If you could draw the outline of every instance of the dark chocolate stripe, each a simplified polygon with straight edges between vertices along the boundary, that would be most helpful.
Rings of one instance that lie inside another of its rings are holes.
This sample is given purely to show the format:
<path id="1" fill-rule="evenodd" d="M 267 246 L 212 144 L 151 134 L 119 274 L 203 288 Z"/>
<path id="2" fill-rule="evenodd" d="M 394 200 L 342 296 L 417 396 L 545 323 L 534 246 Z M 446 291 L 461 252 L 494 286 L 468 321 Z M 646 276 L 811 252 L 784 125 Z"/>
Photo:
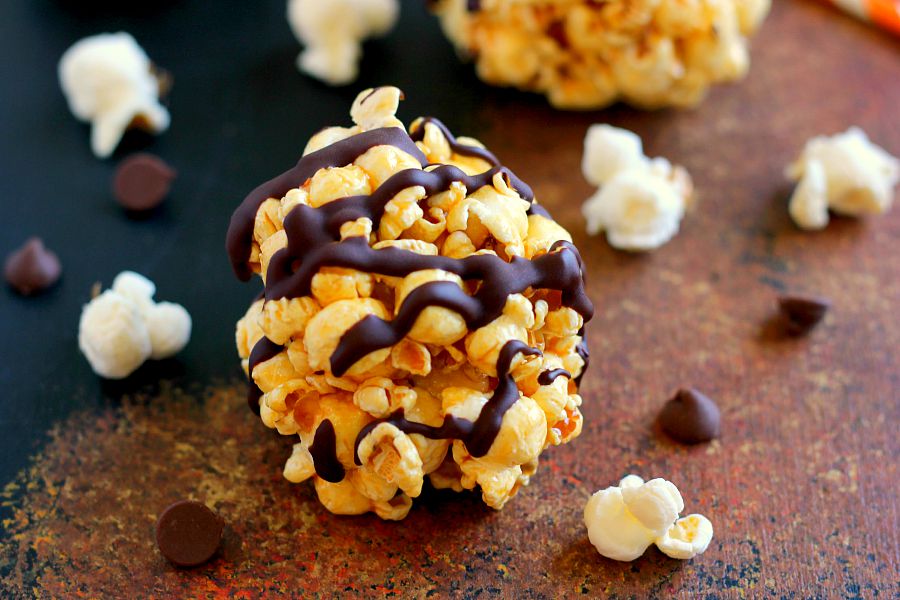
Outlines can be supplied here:
<path id="1" fill-rule="evenodd" d="M 536 202 L 532 202 L 528 210 L 528 215 L 538 215 L 553 221 L 551 214 L 546 210 L 546 208 Z"/>
<path id="2" fill-rule="evenodd" d="M 288 238 L 288 247 L 276 253 L 270 263 L 267 279 L 274 273 L 276 281 L 287 260 L 288 266 L 297 260 L 305 260 L 306 252 L 325 247 L 330 243 L 340 241 L 340 229 L 343 224 L 367 217 L 376 229 L 379 225 L 386 206 L 397 194 L 406 189 L 418 186 L 424 188 L 427 197 L 448 190 L 453 182 L 461 182 L 470 193 L 485 186 L 490 185 L 495 174 L 502 173 L 527 203 L 532 201 L 530 187 L 517 185 L 518 178 L 502 166 L 471 177 L 455 166 L 445 165 L 430 171 L 407 169 L 394 174 L 369 196 L 353 196 L 335 200 L 316 208 L 304 205 L 296 205 L 287 215 L 284 222 L 284 228 Z M 267 285 L 267 298 L 271 299 L 271 285 Z"/>
<path id="3" fill-rule="evenodd" d="M 253 229 L 257 212 L 261 204 L 268 198 L 281 198 L 290 190 L 300 186 L 321 168 L 346 166 L 371 148 L 382 145 L 391 145 L 409 154 L 419 161 L 425 167 L 427 160 L 406 132 L 402 128 L 391 127 L 367 131 L 342 140 L 302 157 L 294 168 L 259 186 L 248 195 L 232 216 L 226 239 L 226 246 L 232 266 L 238 278 L 245 281 L 253 274 L 247 263 L 251 254 Z"/>
<path id="4" fill-rule="evenodd" d="M 550 385 L 558 378 L 563 376 L 571 380 L 572 376 L 567 370 L 560 368 L 547 370 L 540 373 L 538 377 L 538 383 L 543 386 Z"/>
<path id="5" fill-rule="evenodd" d="M 330 359 L 332 373 L 340 377 L 356 362 L 370 352 L 395 345 L 409 333 L 422 310 L 427 307 L 444 307 L 459 313 L 467 321 L 478 319 L 481 313 L 481 307 L 477 299 L 467 295 L 457 284 L 447 281 L 433 281 L 418 287 L 408 295 L 395 318 L 388 322 L 372 315 L 361 320 L 345 332 Z"/>
<path id="6" fill-rule="evenodd" d="M 313 441 L 309 448 L 317 475 L 324 480 L 333 483 L 338 483 L 344 479 L 345 471 L 336 454 L 336 433 L 331 420 L 325 419 L 319 425 L 316 430 Z"/>
<path id="7" fill-rule="evenodd" d="M 483 406 L 478 418 L 474 422 L 447 414 L 439 427 L 430 426 L 405 419 L 402 409 L 397 411 L 388 417 L 371 422 L 360 431 L 355 442 L 354 455 L 356 464 L 361 464 L 358 453 L 359 445 L 364 438 L 381 423 L 389 423 L 408 434 L 418 434 L 430 439 L 458 439 L 462 441 L 471 455 L 477 458 L 487 454 L 500 430 L 504 415 L 519 398 L 519 390 L 510 372 L 512 360 L 518 355 L 539 356 L 541 352 L 518 340 L 511 340 L 506 343 L 500 351 L 497 364 L 498 384 L 488 402 Z"/>
<path id="8" fill-rule="evenodd" d="M 576 351 L 583 361 L 583 365 L 580 373 L 574 380 L 577 386 L 580 387 L 582 379 L 587 370 L 590 363 L 590 353 L 588 348 L 585 327 L 582 327 L 578 333 L 582 339 L 576 346 Z"/>
<path id="9" fill-rule="evenodd" d="M 248 396 L 248 403 L 252 411 L 259 414 L 260 410 L 259 401 L 262 395 L 262 391 L 255 383 L 252 376 L 253 370 L 257 365 L 273 358 L 283 350 L 283 346 L 276 344 L 264 336 L 254 345 L 250 354 L 248 364 L 249 385 Z"/>
<path id="10" fill-rule="evenodd" d="M 441 121 L 433 117 L 424 117 L 411 128 L 410 135 L 411 139 L 415 141 L 423 141 L 425 134 L 425 125 L 429 123 L 438 128 L 446 139 L 451 150 L 456 154 L 478 158 L 484 160 L 494 166 L 501 165 L 496 156 L 488 150 L 477 146 L 462 144 L 457 139 Z"/>
<path id="11" fill-rule="evenodd" d="M 428 284 L 419 287 L 405 299 L 396 319 L 388 322 L 374 316 L 361 320 L 345 333 L 331 359 L 332 374 L 340 377 L 358 360 L 371 352 L 391 345 L 402 338 L 425 308 L 436 305 L 460 312 L 470 331 L 486 325 L 501 315 L 509 295 L 523 292 L 529 288 L 561 290 L 563 304 L 573 308 L 587 320 L 592 316 L 593 308 L 584 291 L 580 264 L 575 249 L 566 242 L 556 242 L 548 253 L 530 261 L 520 257 L 513 257 L 509 263 L 494 255 L 474 255 L 461 259 L 438 256 L 427 256 L 395 248 L 372 250 L 363 238 L 353 238 L 332 246 L 324 264 L 336 266 L 330 259 L 337 259 L 338 266 L 391 276 L 403 276 L 417 270 L 438 269 L 457 274 L 464 280 L 481 280 L 481 286 L 471 297 L 460 287 L 449 282 L 439 286 Z M 303 276 L 309 280 L 324 265 L 320 264 Z M 309 283 L 305 281 L 302 288 L 290 290 L 306 296 Z M 313 259 L 311 255 L 298 272 L 302 272 Z M 271 280 L 273 274 L 270 268 L 268 276 Z"/>

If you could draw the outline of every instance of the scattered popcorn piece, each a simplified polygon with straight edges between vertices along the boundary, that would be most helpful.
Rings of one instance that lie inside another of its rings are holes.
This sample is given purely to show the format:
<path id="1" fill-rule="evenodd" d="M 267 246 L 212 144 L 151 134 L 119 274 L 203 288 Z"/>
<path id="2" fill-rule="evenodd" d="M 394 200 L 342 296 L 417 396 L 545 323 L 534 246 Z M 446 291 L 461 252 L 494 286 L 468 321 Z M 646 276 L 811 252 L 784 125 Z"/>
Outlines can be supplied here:
<path id="1" fill-rule="evenodd" d="M 85 38 L 77 42 L 66 51 L 60 61 L 58 71 L 60 82 L 71 111 L 79 120 L 92 122 L 91 145 L 95 155 L 103 159 L 111 155 L 127 129 L 135 127 L 154 133 L 164 132 L 170 124 L 170 114 L 159 102 L 161 84 L 147 55 L 130 34 L 120 32 L 113 34 L 101 34 Z"/>
<path id="2" fill-rule="evenodd" d="M 594 235 L 605 229 L 610 244 L 619 249 L 633 251 L 645 251 L 657 248 L 669 241 L 677 232 L 685 211 L 693 196 L 693 186 L 689 175 L 683 167 L 674 166 L 663 158 L 650 159 L 644 155 L 640 138 L 632 132 L 607 125 L 595 125 L 590 127 L 586 136 L 582 167 L 583 174 L 589 182 L 600 187 L 583 205 L 582 212 L 587 222 L 587 233 Z"/>
<path id="3" fill-rule="evenodd" d="M 900 179 L 900 161 L 870 141 L 865 133 L 857 127 L 852 127 L 845 132 L 832 136 L 819 136 L 809 140 L 799 158 L 785 170 L 787 177 L 799 183 L 791 198 L 789 209 L 792 218 L 799 227 L 810 230 L 823 229 L 829 222 L 828 209 L 843 215 L 857 216 L 886 213 L 892 205 L 895 187 Z"/>
<path id="4" fill-rule="evenodd" d="M 621 489 L 617 487 L 610 487 L 596 493 L 589 499 L 584 511 L 584 518 L 590 541 L 602 556 L 621 561 L 631 561 L 641 556 L 653 541 L 653 535 L 629 512 L 622 498 Z"/>
<path id="5" fill-rule="evenodd" d="M 138 306 L 126 297 L 111 290 L 108 290 L 87 304 L 82 313 L 79 325 L 79 346 L 97 375 L 110 379 L 120 379 L 126 377 L 138 368 L 150 355 L 152 349 L 148 330 Z"/>
<path id="6" fill-rule="evenodd" d="M 584 142 L 584 151 L 582 161 L 582 172 L 586 180 L 593 185 L 601 186 L 608 182 L 612 177 L 620 172 L 635 168 L 641 169 L 647 166 L 648 160 L 643 151 L 642 140 L 638 135 L 631 131 L 604 124 L 596 124 L 589 127 Z"/>
<path id="7" fill-rule="evenodd" d="M 621 561 L 631 561 L 641 556 L 651 544 L 655 543 L 661 550 L 672 558 L 689 559 L 705 551 L 711 540 L 713 533 L 711 522 L 701 515 L 694 514 L 679 519 L 678 515 L 684 507 L 682 498 L 677 488 L 669 481 L 659 478 L 647 482 L 635 475 L 628 475 L 620 481 L 619 485 L 606 488 L 595 493 L 585 505 L 584 519 L 590 541 L 602 556 Z"/>
<path id="8" fill-rule="evenodd" d="M 355 80 L 358 74 L 358 65 L 362 52 L 361 43 L 367 38 L 386 34 L 396 23 L 400 4 L 395 0 L 290 0 L 288 7 L 288 20 L 295 35 L 306 47 L 298 57 L 297 64 L 300 70 L 331 85 L 345 85 Z"/>
<path id="9" fill-rule="evenodd" d="M 189 340 L 192 326 L 191 317 L 185 308 L 181 305 L 169 302 L 163 302 L 152 305 L 144 314 L 150 337 L 152 349 L 150 359 L 158 360 L 173 356 L 186 346 Z"/>
<path id="10" fill-rule="evenodd" d="M 115 278 L 112 288 L 93 299 L 84 307 L 79 324 L 79 346 L 97 375 L 110 379 L 119 379 L 127 377 L 149 358 L 160 359 L 172 356 L 184 348 L 189 340 L 192 325 L 190 316 L 182 306 L 170 302 L 154 303 L 155 285 L 148 279 L 134 272 L 124 271 Z"/>
<path id="11" fill-rule="evenodd" d="M 669 557 L 683 560 L 690 559 L 704 552 L 713 538 L 713 528 L 711 522 L 701 514 L 692 514 L 677 520 L 673 526 L 660 538 L 656 540 L 657 547 Z"/>

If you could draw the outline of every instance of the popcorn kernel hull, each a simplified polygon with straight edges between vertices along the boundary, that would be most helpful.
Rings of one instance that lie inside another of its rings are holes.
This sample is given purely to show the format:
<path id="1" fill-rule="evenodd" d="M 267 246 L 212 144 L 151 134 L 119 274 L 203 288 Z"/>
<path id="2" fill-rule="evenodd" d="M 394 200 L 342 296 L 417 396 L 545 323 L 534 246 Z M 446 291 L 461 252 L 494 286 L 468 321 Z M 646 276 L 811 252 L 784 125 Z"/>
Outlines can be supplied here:
<path id="1" fill-rule="evenodd" d="M 435 486 L 460 490 L 480 487 L 486 504 L 500 509 L 533 474 L 540 454 L 547 447 L 572 440 L 582 429 L 577 381 L 587 364 L 582 329 L 594 310 L 584 291 L 582 261 L 569 236 L 535 203 L 532 190 L 474 140 L 457 140 L 439 121 L 430 118 L 414 121 L 408 134 L 394 116 L 401 95 L 396 88 L 379 88 L 361 93 L 351 110 L 356 126 L 324 130 L 310 141 L 307 153 L 293 169 L 254 190 L 233 215 L 227 247 L 237 275 L 246 280 L 255 272 L 265 281 L 265 291 L 238 324 L 236 341 L 251 380 L 249 401 L 266 425 L 299 439 L 284 475 L 293 482 L 313 477 L 321 501 L 332 513 L 355 514 L 371 511 L 386 519 L 403 519 L 427 476 Z"/>

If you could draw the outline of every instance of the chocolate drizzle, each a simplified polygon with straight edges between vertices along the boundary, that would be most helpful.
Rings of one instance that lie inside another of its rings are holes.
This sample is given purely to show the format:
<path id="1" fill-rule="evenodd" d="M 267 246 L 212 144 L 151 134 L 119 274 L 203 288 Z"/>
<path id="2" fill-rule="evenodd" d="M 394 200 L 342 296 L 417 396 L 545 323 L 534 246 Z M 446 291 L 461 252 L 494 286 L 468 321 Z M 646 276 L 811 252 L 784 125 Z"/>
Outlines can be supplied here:
<path id="1" fill-rule="evenodd" d="M 491 397 L 483 407 L 477 419 L 473 421 L 446 414 L 441 425 L 437 427 L 406 420 L 402 408 L 386 418 L 374 421 L 365 426 L 358 435 L 354 447 L 354 458 L 357 465 L 362 465 L 357 451 L 360 444 L 365 437 L 380 424 L 388 422 L 407 434 L 418 434 L 430 439 L 458 439 L 464 443 L 468 452 L 476 458 L 484 456 L 488 452 L 500 430 L 504 415 L 519 398 L 519 390 L 510 371 L 512 361 L 517 355 L 538 356 L 542 354 L 540 350 L 533 348 L 518 340 L 510 340 L 504 345 L 499 354 L 497 365 L 498 383 Z"/>
<path id="2" fill-rule="evenodd" d="M 484 160 L 493 166 L 498 166 L 500 163 L 496 156 L 488 150 L 478 146 L 462 144 L 457 139 L 441 121 L 433 117 L 424 117 L 411 127 L 410 136 L 413 141 L 423 141 L 427 124 L 431 124 L 438 128 L 447 141 L 449 146 L 454 153 L 477 158 Z"/>
<path id="3" fill-rule="evenodd" d="M 312 456 L 315 470 L 318 476 L 327 482 L 336 483 L 342 481 L 345 475 L 345 471 L 336 454 L 336 436 L 334 426 L 330 420 L 324 419 L 316 429 L 313 442 L 309 447 L 310 456 Z"/>
<path id="4" fill-rule="evenodd" d="M 247 281 L 253 274 L 247 263 L 251 255 L 253 229 L 257 212 L 261 204 L 268 198 L 281 198 L 290 190 L 300 186 L 320 169 L 324 168 L 348 165 L 371 148 L 382 145 L 391 145 L 409 154 L 421 162 L 423 167 L 427 164 L 427 160 L 411 138 L 400 128 L 391 127 L 367 131 L 342 140 L 302 157 L 294 168 L 259 186 L 248 195 L 234 213 L 231 219 L 226 240 L 226 246 L 233 269 L 240 280 Z"/>
<path id="5" fill-rule="evenodd" d="M 590 363 L 590 354 L 587 343 L 587 339 L 585 329 L 583 326 L 578 333 L 581 337 L 581 341 L 577 344 L 575 349 L 577 353 L 583 360 L 583 365 L 580 373 L 574 380 L 577 386 L 580 387 L 582 379 L 587 370 Z"/>
<path id="6" fill-rule="evenodd" d="M 394 248 L 373 251 L 362 238 L 355 238 L 356 242 L 339 244 L 334 248 L 349 248 L 350 252 L 344 253 L 338 266 L 391 276 L 403 276 L 414 271 L 429 269 L 438 269 L 457 274 L 464 280 L 481 281 L 478 291 L 471 296 L 453 282 L 433 282 L 416 288 L 404 301 L 394 320 L 388 322 L 372 315 L 363 319 L 345 333 L 331 359 L 332 373 L 340 377 L 358 360 L 373 351 L 393 345 L 408 333 L 420 313 L 429 306 L 439 306 L 459 312 L 471 330 L 482 327 L 501 315 L 509 296 L 530 288 L 561 290 L 563 304 L 571 307 L 587 320 L 592 317 L 593 308 L 585 293 L 577 251 L 568 242 L 560 241 L 553 245 L 550 252 L 530 261 L 520 257 L 513 257 L 509 263 L 494 255 L 474 255 L 461 259 L 438 256 L 428 256 Z M 268 278 L 274 276 L 270 267 Z"/>
<path id="7" fill-rule="evenodd" d="M 469 194 L 491 183 L 498 173 L 529 205 L 528 213 L 552 218 L 534 199 L 533 191 L 486 149 L 460 143 L 438 119 L 426 118 L 416 122 L 409 135 L 400 128 L 383 128 L 360 133 L 302 157 L 295 167 L 252 191 L 233 214 L 226 239 L 231 263 L 240 280 L 249 279 L 254 224 L 259 206 L 268 198 L 282 198 L 290 190 L 301 186 L 322 168 L 347 166 L 372 147 L 389 144 L 414 157 L 424 169 L 408 169 L 394 174 L 369 196 L 353 196 L 335 200 L 317 208 L 297 204 L 283 220 L 288 245 L 271 256 L 266 275 L 265 300 L 310 296 L 312 279 L 323 267 L 340 267 L 383 276 L 403 277 L 420 270 L 441 270 L 458 275 L 467 285 L 462 287 L 451 281 L 433 281 L 420 286 L 408 294 L 390 322 L 370 314 L 345 332 L 330 359 L 331 372 L 339 378 L 366 354 L 395 345 L 409 333 L 421 313 L 428 307 L 444 307 L 460 315 L 471 331 L 484 326 L 500 316 L 509 296 L 529 290 L 554 290 L 560 292 L 562 305 L 577 311 L 587 322 L 594 312 L 584 288 L 584 265 L 575 247 L 567 241 L 556 241 L 547 253 L 531 260 L 514 256 L 508 260 L 493 254 L 471 255 L 461 259 L 420 254 L 395 247 L 374 250 L 364 236 L 341 239 L 341 225 L 366 217 L 377 229 L 389 202 L 403 190 L 420 186 L 428 197 L 449 190 L 453 183 L 463 184 Z M 498 385 L 474 422 L 447 414 L 439 428 L 407 420 L 401 410 L 362 428 L 354 446 L 354 459 L 359 464 L 358 445 L 380 423 L 389 422 L 403 431 L 433 439 L 460 439 L 473 457 L 485 456 L 499 433 L 503 417 L 520 395 L 509 368 L 517 355 L 539 356 L 541 351 L 515 339 L 504 344 L 497 361 Z M 415 143 L 424 139 L 427 122 L 439 128 L 454 153 L 481 159 L 492 165 L 489 170 L 472 176 L 452 165 L 431 165 Z M 341 481 L 346 473 L 336 455 L 334 425 L 326 418 L 316 430 L 310 450 L 318 476 L 329 482 Z M 248 362 L 251 378 L 248 402 L 256 413 L 262 393 L 252 380 L 253 367 L 276 356 L 283 348 L 264 337 L 253 348 Z M 562 368 L 541 372 L 538 383 L 546 386 L 560 376 L 572 377 Z M 588 353 L 584 339 L 577 348 L 587 367 Z"/>
<path id="8" fill-rule="evenodd" d="M 367 217 L 377 227 L 390 200 L 404 189 L 421 186 L 429 196 L 448 190 L 452 182 L 460 182 L 469 190 L 475 190 L 490 184 L 495 174 L 502 173 L 527 202 L 532 202 L 531 190 L 506 168 L 498 167 L 471 177 L 455 166 L 445 165 L 430 171 L 411 169 L 397 173 L 384 182 L 374 193 L 368 196 L 353 196 L 333 201 L 317 208 L 304 205 L 296 205 L 284 219 L 284 228 L 288 241 L 287 247 L 274 254 L 269 263 L 266 281 L 266 300 L 299 297 L 309 294 L 312 278 L 322 266 L 339 266 L 375 272 L 385 275 L 403 276 L 420 268 L 444 268 L 439 266 L 407 267 L 408 261 L 417 254 L 405 250 L 389 249 L 377 251 L 369 248 L 367 239 L 355 238 L 340 241 L 340 229 L 343 224 Z M 456 260 L 443 257 L 442 264 L 456 264 Z M 299 261 L 301 266 L 294 272 L 294 265 Z M 374 271 L 378 264 L 382 270 Z"/>
<path id="9" fill-rule="evenodd" d="M 252 411 L 258 414 L 260 413 L 259 401 L 263 393 L 252 378 L 253 369 L 259 364 L 267 361 L 276 356 L 283 350 L 283 346 L 276 344 L 264 336 L 254 345 L 250 354 L 248 364 L 248 373 L 250 379 L 248 393 L 248 403 Z"/>
<path id="10" fill-rule="evenodd" d="M 550 385 L 558 378 L 562 376 L 571 379 L 572 377 L 570 373 L 566 370 L 561 368 L 557 368 L 541 372 L 538 377 L 538 383 L 543 386 Z"/>

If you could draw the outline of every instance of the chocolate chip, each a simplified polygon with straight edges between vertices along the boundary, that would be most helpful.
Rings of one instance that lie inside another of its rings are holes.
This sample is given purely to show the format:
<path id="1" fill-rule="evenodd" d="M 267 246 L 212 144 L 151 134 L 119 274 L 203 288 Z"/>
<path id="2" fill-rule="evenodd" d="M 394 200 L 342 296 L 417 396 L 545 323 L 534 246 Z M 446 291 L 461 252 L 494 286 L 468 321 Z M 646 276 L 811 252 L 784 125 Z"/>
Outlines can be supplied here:
<path id="1" fill-rule="evenodd" d="M 41 239 L 33 236 L 21 247 L 7 256 L 4 266 L 4 275 L 8 283 L 21 294 L 27 296 L 43 291 L 53 285 L 59 278 L 61 274 L 61 265 L 57 256 L 52 252 L 46 249 Z"/>
<path id="2" fill-rule="evenodd" d="M 831 305 L 830 301 L 824 298 L 812 296 L 784 295 L 778 298 L 779 307 L 784 319 L 787 331 L 793 335 L 801 335 L 807 333 L 821 321 Z"/>
<path id="3" fill-rule="evenodd" d="M 161 553 L 176 566 L 187 567 L 199 565 L 210 559 L 218 549 L 222 536 L 224 524 L 222 520 L 204 504 L 195 501 L 183 500 L 170 505 L 160 516 L 156 525 L 156 541 Z"/>
<path id="4" fill-rule="evenodd" d="M 661 411 L 658 418 L 662 429 L 674 439 L 683 443 L 694 444 L 708 441 L 718 437 L 720 430 L 720 412 L 715 402 L 695 389 L 680 389 L 672 399 L 668 401 Z"/>
<path id="5" fill-rule="evenodd" d="M 113 182 L 113 192 L 116 199 L 122 206 L 131 211 L 145 211 L 154 208 L 160 204 L 168 194 L 173 180 L 177 172 L 159 158 L 150 154 L 142 153 L 130 156 L 121 162 L 116 171 Z"/>

